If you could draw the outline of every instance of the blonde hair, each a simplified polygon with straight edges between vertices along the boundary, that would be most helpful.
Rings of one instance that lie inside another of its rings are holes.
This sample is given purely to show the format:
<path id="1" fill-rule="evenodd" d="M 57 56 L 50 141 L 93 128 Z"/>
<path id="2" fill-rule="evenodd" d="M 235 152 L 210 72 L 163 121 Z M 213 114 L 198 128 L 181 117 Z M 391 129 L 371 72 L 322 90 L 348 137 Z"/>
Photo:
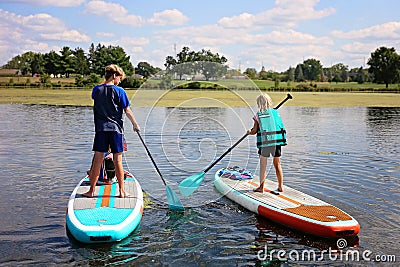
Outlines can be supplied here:
<path id="1" fill-rule="evenodd" d="M 122 68 L 115 64 L 110 64 L 112 65 L 108 65 L 105 69 L 105 79 L 108 81 L 115 73 L 118 76 L 122 76 L 121 80 L 125 78 L 125 74 Z"/>
<path id="2" fill-rule="evenodd" d="M 263 93 L 258 96 L 256 102 L 257 100 L 257 104 L 260 112 L 266 110 L 273 107 L 271 106 L 273 105 L 271 97 L 267 94 Z"/>

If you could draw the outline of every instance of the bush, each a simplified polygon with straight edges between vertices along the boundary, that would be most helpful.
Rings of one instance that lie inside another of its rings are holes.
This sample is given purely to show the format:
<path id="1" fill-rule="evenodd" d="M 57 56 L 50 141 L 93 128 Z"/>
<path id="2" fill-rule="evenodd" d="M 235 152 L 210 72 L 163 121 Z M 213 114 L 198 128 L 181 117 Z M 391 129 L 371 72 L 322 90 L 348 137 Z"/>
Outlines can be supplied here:
<path id="1" fill-rule="evenodd" d="M 75 78 L 75 85 L 78 87 L 91 87 L 96 85 L 100 83 L 101 81 L 101 79 L 97 74 L 91 73 L 88 78 L 85 79 L 84 77 L 80 75 Z"/>
<path id="2" fill-rule="evenodd" d="M 40 78 L 40 83 L 45 84 L 49 84 L 50 82 L 50 76 L 47 74 L 43 74 Z"/>
<path id="3" fill-rule="evenodd" d="M 125 79 L 121 81 L 120 86 L 124 88 L 138 88 L 144 83 L 145 79 L 129 77 L 126 77 Z"/>

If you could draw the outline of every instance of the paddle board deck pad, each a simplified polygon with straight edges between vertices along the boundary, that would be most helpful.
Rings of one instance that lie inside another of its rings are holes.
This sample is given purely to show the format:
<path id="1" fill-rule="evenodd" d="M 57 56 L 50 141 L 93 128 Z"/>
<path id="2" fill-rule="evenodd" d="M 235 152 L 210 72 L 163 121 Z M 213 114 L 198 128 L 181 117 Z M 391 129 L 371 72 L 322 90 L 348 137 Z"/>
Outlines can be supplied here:
<path id="1" fill-rule="evenodd" d="M 302 231 L 317 236 L 331 238 L 354 236 L 358 234 L 360 229 L 360 225 L 353 217 L 336 207 L 321 200 L 284 185 L 284 192 L 276 192 L 278 187 L 277 183 L 267 179 L 264 184 L 264 193 L 252 191 L 259 186 L 259 177 L 255 175 L 253 179 L 238 180 L 229 178 L 223 175 L 226 169 L 220 169 L 215 173 L 214 184 L 217 190 L 222 194 L 237 203 L 251 211 L 271 220 L 294 229 Z"/>
<path id="2" fill-rule="evenodd" d="M 126 177 L 124 187 L 125 191 L 129 193 L 130 196 L 123 198 L 119 198 L 119 188 L 118 183 L 96 185 L 94 196 L 93 198 L 87 198 L 81 195 L 90 189 L 90 182 L 88 176 L 84 177 L 78 184 L 73 191 L 69 199 L 66 218 L 66 224 L 69 231 L 74 238 L 83 243 L 93 243 L 112 242 L 122 240 L 135 230 L 140 223 L 143 212 L 143 193 L 140 185 L 132 174 L 125 172 Z"/>

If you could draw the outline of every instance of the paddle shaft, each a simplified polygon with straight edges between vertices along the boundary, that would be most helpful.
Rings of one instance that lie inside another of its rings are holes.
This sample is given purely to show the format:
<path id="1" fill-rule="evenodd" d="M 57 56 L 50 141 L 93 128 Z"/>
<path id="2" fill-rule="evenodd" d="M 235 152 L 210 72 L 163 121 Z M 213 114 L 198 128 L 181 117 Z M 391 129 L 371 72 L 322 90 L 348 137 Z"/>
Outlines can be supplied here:
<path id="1" fill-rule="evenodd" d="M 233 145 L 225 152 L 215 161 L 208 167 L 204 170 L 204 173 L 208 172 L 209 170 L 223 158 L 234 148 L 244 139 L 246 138 L 248 134 L 247 133 L 243 136 Z"/>
<path id="2" fill-rule="evenodd" d="M 229 153 L 230 153 L 233 148 L 234 148 L 248 136 L 247 132 L 244 136 L 243 136 L 233 145 L 226 151 L 215 161 L 208 167 L 202 172 L 206 173 L 207 172 L 213 167 Z M 288 100 L 294 98 L 289 94 L 287 94 L 287 97 L 277 105 L 274 109 L 278 109 L 281 106 Z"/>
<path id="3" fill-rule="evenodd" d="M 139 132 L 137 132 L 138 135 L 141 141 L 147 152 L 147 153 L 151 160 L 157 172 L 161 178 L 165 186 L 167 185 L 162 175 L 153 158 L 148 148 Z"/>

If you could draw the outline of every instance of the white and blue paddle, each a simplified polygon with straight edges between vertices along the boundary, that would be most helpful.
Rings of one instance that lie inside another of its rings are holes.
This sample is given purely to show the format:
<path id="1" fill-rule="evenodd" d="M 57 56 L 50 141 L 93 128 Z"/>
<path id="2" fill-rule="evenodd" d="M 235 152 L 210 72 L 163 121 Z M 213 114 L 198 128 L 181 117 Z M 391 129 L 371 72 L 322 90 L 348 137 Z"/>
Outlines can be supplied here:
<path id="1" fill-rule="evenodd" d="M 141 136 L 139 132 L 137 132 L 138 135 L 141 141 L 147 152 L 147 153 L 151 160 L 157 172 L 161 178 L 166 188 L 167 199 L 169 208 L 171 210 L 184 210 L 183 204 L 178 196 L 167 184 L 155 162 L 147 146 Z"/>

